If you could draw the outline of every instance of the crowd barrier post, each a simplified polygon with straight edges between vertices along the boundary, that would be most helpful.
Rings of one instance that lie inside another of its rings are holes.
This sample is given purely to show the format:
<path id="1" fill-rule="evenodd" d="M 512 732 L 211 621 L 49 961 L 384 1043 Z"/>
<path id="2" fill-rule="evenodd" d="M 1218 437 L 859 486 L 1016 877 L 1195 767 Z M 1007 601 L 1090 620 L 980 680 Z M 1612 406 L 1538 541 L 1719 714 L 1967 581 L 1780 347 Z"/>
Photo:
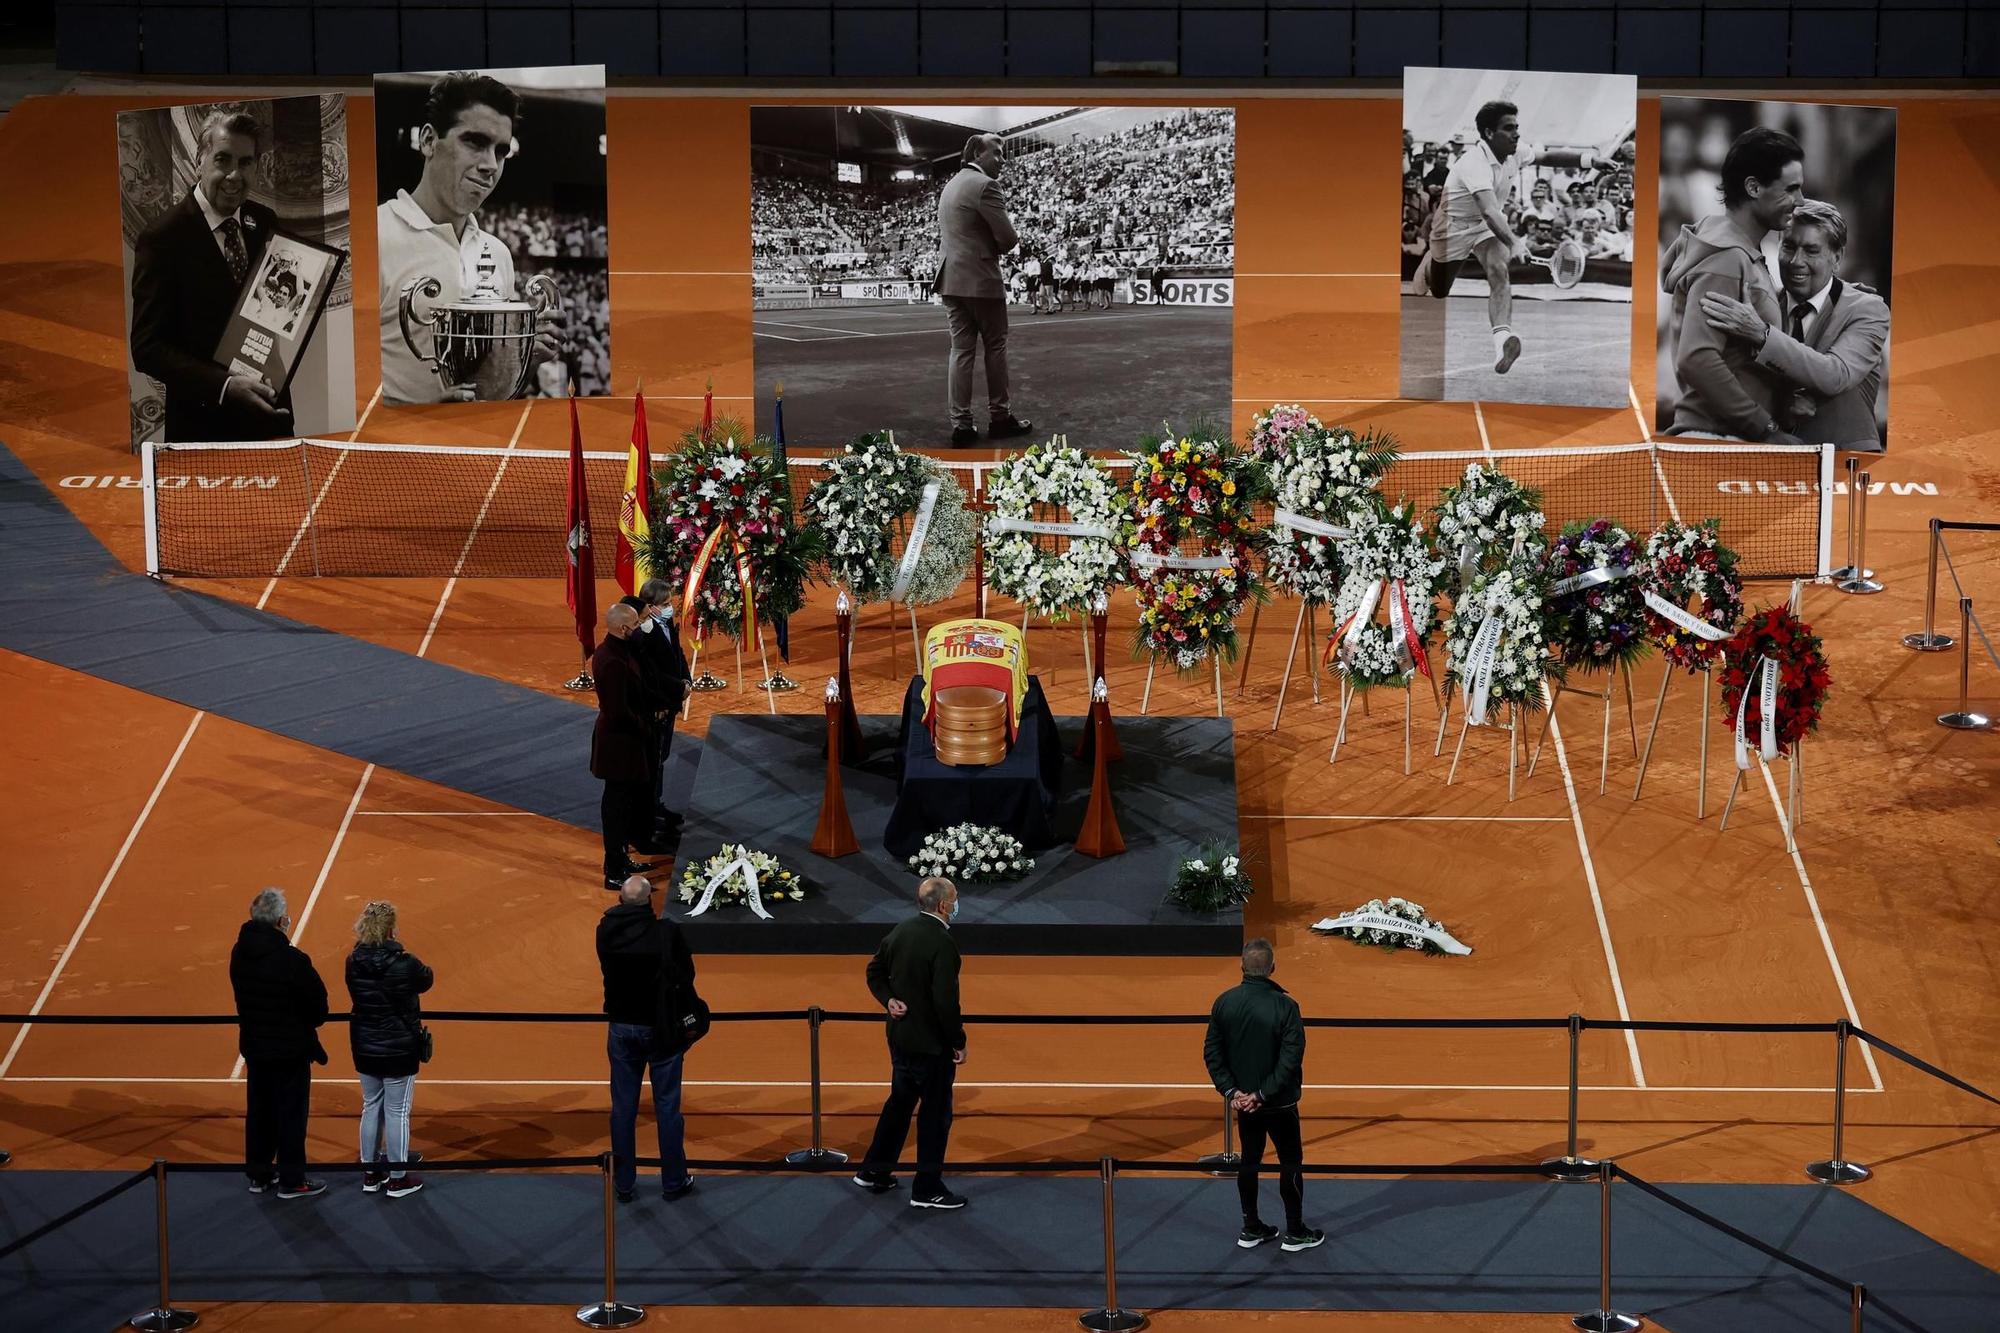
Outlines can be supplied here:
<path id="1" fill-rule="evenodd" d="M 1614 1164 L 1606 1160 L 1598 1163 L 1597 1177 L 1600 1183 L 1600 1275 L 1598 1308 L 1572 1316 L 1572 1325 L 1583 1333 L 1631 1333 L 1642 1326 L 1643 1320 L 1633 1315 L 1617 1311 L 1612 1307 L 1611 1286 L 1611 1196 Z"/>
<path id="2" fill-rule="evenodd" d="M 1844 593 L 1861 595 L 1881 593 L 1885 586 L 1873 577 L 1874 572 L 1866 565 L 1867 514 L 1871 474 L 1864 470 L 1859 476 L 1858 519 L 1850 530 L 1851 574 L 1835 586 Z M 1854 513 L 1857 507 L 1851 498 L 1850 515 Z"/>
<path id="3" fill-rule="evenodd" d="M 1560 1181 L 1577 1182 L 1591 1180 L 1599 1175 L 1600 1162 L 1578 1157 L 1579 1069 L 1579 1047 L 1584 1021 L 1580 1014 L 1571 1013 L 1568 1025 L 1567 1150 L 1563 1156 L 1545 1160 L 1542 1164 L 1544 1171 L 1552 1178 Z"/>
<path id="4" fill-rule="evenodd" d="M 1222 1099 L 1223 1117 L 1223 1143 L 1221 1152 L 1202 1155 L 1196 1159 L 1198 1163 L 1210 1168 L 1210 1174 L 1219 1177 L 1234 1177 L 1241 1162 L 1241 1153 L 1236 1150 L 1234 1142 L 1234 1116 L 1229 1100 L 1226 1096 Z"/>
<path id="5" fill-rule="evenodd" d="M 1092 1333 L 1125 1333 L 1146 1328 L 1149 1320 L 1142 1312 L 1121 1309 L 1117 1298 L 1114 1182 L 1117 1165 L 1116 1160 L 1108 1156 L 1100 1159 L 1100 1178 L 1102 1186 L 1105 1290 L 1104 1307 L 1079 1315 L 1079 1325 Z"/>
<path id="6" fill-rule="evenodd" d="M 1857 475 L 1860 464 L 1857 457 L 1850 455 L 1843 461 L 1846 477 L 1846 503 L 1845 564 L 1830 571 L 1830 576 L 1837 584 L 1855 578 L 1872 577 L 1873 572 L 1860 565 L 1856 550 L 1857 535 L 1863 520 L 1859 517 L 1858 508 L 1861 496 Z"/>
<path id="7" fill-rule="evenodd" d="M 174 1308 L 170 1296 L 169 1214 L 166 1161 L 162 1158 L 154 1158 L 153 1165 L 156 1200 L 156 1245 L 158 1269 L 158 1303 L 154 1308 L 134 1316 L 128 1322 L 130 1327 L 143 1333 L 169 1333 L 194 1327 L 201 1321 L 195 1311 Z"/>
<path id="8" fill-rule="evenodd" d="M 603 1231 L 605 1249 L 603 1298 L 601 1302 L 579 1308 L 575 1316 L 578 1322 L 590 1328 L 615 1329 L 630 1327 L 646 1318 L 644 1308 L 635 1305 L 619 1302 L 615 1294 L 616 1249 L 615 1230 L 615 1191 L 612 1154 L 608 1152 L 600 1156 L 602 1184 Z"/>
<path id="9" fill-rule="evenodd" d="M 1939 553 L 1942 542 L 1942 521 L 1934 516 L 1928 523 L 1929 537 L 1926 583 L 1924 625 L 1921 631 L 1903 635 L 1902 642 L 1906 647 L 1918 652 L 1934 652 L 1946 650 L 1953 646 L 1954 640 L 1948 635 L 1937 634 L 1935 626 L 1935 619 Z"/>
<path id="10" fill-rule="evenodd" d="M 1961 662 L 1960 666 L 1958 706 L 1956 710 L 1939 715 L 1937 723 L 1948 728 L 1962 730 L 1989 730 L 1992 725 L 1991 718 L 1986 714 L 1972 710 L 1969 705 L 1969 675 L 1972 653 L 1971 627 L 1972 613 L 1972 599 L 1961 597 Z"/>
<path id="11" fill-rule="evenodd" d="M 1805 1169 L 1807 1176 L 1826 1184 L 1853 1184 L 1869 1179 L 1872 1173 L 1866 1166 L 1848 1161 L 1843 1158 L 1844 1108 L 1848 1040 L 1852 1029 L 1849 1020 L 1842 1018 L 1836 1022 L 1836 1050 L 1832 1155 L 1829 1159 L 1808 1164 Z"/>
<path id="12" fill-rule="evenodd" d="M 1850 1333 L 1864 1333 L 1864 1311 L 1866 1296 L 1865 1284 L 1857 1283 L 1852 1286 L 1850 1294 Z"/>
<path id="13" fill-rule="evenodd" d="M 824 1020 L 824 1010 L 819 1006 L 813 1005 L 808 1008 L 811 1123 L 811 1147 L 789 1152 L 785 1158 L 786 1163 L 798 1165 L 828 1165 L 846 1163 L 848 1159 L 847 1153 L 823 1147 L 822 1114 L 821 1038 L 820 1033 Z"/>

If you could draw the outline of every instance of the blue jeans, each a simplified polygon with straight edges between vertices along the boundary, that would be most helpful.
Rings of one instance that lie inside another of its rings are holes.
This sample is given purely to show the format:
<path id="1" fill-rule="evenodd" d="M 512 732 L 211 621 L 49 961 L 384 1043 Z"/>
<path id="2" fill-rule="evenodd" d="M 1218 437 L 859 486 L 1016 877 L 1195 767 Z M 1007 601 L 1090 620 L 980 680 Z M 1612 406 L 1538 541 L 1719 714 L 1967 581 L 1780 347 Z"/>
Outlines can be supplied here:
<path id="1" fill-rule="evenodd" d="M 360 1124 L 360 1160 L 365 1163 L 408 1160 L 410 1140 L 410 1117 L 415 1076 L 383 1078 L 367 1074 L 359 1074 L 363 1097 L 363 1106 Z M 398 1167 L 389 1173 L 391 1179 L 401 1179 L 407 1172 Z"/>
<path id="2" fill-rule="evenodd" d="M 661 1179 L 663 1189 L 676 1187 L 688 1178 L 684 1146 L 684 1121 L 681 1109 L 683 1055 L 662 1056 L 655 1052 L 655 1031 L 650 1025 L 611 1023 L 608 1027 L 607 1050 L 609 1060 L 611 1101 L 610 1135 L 615 1188 L 628 1192 L 636 1187 L 636 1124 L 642 1075 L 650 1071 L 660 1157 L 664 1164 Z"/>

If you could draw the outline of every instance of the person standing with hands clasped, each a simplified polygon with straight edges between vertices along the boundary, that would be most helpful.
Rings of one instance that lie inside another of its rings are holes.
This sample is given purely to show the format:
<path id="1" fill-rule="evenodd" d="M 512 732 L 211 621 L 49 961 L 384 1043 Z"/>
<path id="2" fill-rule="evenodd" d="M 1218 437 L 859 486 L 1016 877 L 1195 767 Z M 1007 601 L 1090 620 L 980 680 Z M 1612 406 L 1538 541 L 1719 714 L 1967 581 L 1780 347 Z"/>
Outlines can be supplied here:
<path id="1" fill-rule="evenodd" d="M 965 1207 L 967 1199 L 946 1189 L 938 1164 L 946 1159 L 952 1112 L 952 1090 L 957 1066 L 965 1061 L 967 1043 L 959 1000 L 960 955 L 949 922 L 957 915 L 958 891 L 949 879 L 930 877 L 917 886 L 919 914 L 899 924 L 886 937 L 867 967 L 868 988 L 889 1014 L 886 1026 L 893 1080 L 874 1135 L 854 1182 L 873 1193 L 886 1193 L 896 1187 L 890 1168 L 902 1154 L 914 1110 L 917 1122 L 917 1156 L 920 1166 L 912 1181 L 911 1207 L 952 1210 Z"/>
<path id="2" fill-rule="evenodd" d="M 1321 1245 L 1325 1234 L 1306 1225 L 1303 1218 L 1302 1140 L 1298 1104 L 1301 1095 L 1305 1032 L 1298 1003 L 1271 979 L 1276 957 L 1268 939 L 1251 939 L 1242 952 L 1243 982 L 1220 995 L 1212 1006 L 1203 1053 L 1212 1081 L 1236 1115 L 1242 1153 L 1237 1180 L 1244 1225 L 1236 1243 L 1246 1250 L 1278 1238 L 1284 1251 L 1301 1251 Z M 1260 1221 L 1258 1206 L 1259 1171 L 1268 1139 L 1280 1162 L 1280 1194 L 1287 1214 L 1284 1234 Z"/>

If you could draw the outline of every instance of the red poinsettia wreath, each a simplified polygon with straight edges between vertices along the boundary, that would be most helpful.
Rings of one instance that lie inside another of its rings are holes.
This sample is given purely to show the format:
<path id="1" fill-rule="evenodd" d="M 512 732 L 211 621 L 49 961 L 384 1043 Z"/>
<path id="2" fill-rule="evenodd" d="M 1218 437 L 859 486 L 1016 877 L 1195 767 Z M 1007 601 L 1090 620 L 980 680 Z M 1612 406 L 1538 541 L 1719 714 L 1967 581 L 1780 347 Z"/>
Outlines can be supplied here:
<path id="1" fill-rule="evenodd" d="M 1781 753 L 1786 753 L 1809 732 L 1816 731 L 1830 687 L 1830 675 L 1821 639 L 1788 608 L 1782 605 L 1753 614 L 1723 647 L 1722 712 L 1725 724 L 1733 728 L 1747 688 L 1750 692 L 1743 722 L 1744 734 L 1754 737 L 1762 731 L 1762 690 L 1752 688 L 1752 674 L 1766 657 L 1777 664 L 1779 683 L 1774 711 L 1776 739 Z"/>

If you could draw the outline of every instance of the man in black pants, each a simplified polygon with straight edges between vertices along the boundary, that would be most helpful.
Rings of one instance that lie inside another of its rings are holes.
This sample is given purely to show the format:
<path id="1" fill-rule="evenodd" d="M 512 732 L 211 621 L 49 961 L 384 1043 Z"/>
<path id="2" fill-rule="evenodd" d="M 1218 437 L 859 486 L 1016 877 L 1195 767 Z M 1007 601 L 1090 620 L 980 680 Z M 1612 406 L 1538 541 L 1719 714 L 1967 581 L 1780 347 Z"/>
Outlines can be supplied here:
<path id="1" fill-rule="evenodd" d="M 640 617 L 632 607 L 618 601 L 605 612 L 606 636 L 592 656 L 590 671 L 595 680 L 599 711 L 592 735 L 591 774 L 605 782 L 600 809 L 603 836 L 605 888 L 618 893 L 627 878 L 644 870 L 630 859 L 626 848 L 652 846 L 652 786 L 653 728 L 640 660 L 631 639 Z"/>
<path id="2" fill-rule="evenodd" d="M 635 637 L 653 721 L 652 840 L 665 845 L 677 837 L 684 817 L 666 806 L 663 799 L 664 768 L 671 751 L 675 722 L 692 679 L 689 663 L 680 644 L 672 612 L 674 597 L 671 585 L 665 579 L 646 579 L 636 596 L 621 599 L 638 610 L 641 618 Z"/>
<path id="3" fill-rule="evenodd" d="M 1244 1223 L 1237 1244 L 1248 1250 L 1276 1237 L 1285 1251 L 1301 1251 L 1321 1245 L 1325 1234 L 1306 1225 L 1302 1215 L 1302 1143 L 1298 1104 L 1301 1094 L 1305 1033 L 1298 1004 L 1270 978 L 1275 966 L 1273 946 L 1265 938 L 1251 940 L 1242 951 L 1243 982 L 1219 996 L 1212 1007 L 1203 1054 L 1213 1082 L 1236 1113 L 1241 1145 L 1238 1189 Z M 1261 1222 L 1258 1211 L 1259 1171 L 1268 1138 L 1280 1160 L 1280 1193 L 1287 1214 L 1284 1234 Z"/>
<path id="4" fill-rule="evenodd" d="M 245 1061 L 247 1091 L 245 1154 L 252 1193 L 262 1193 L 276 1185 L 279 1199 L 307 1198 L 325 1192 L 326 1185 L 305 1176 L 305 1144 L 312 1066 L 329 1062 L 316 1033 L 329 1014 L 327 990 L 308 956 L 288 941 L 292 923 L 282 891 L 268 887 L 257 894 L 231 954 L 229 969 L 239 1023 L 239 1050 Z"/>
<path id="5" fill-rule="evenodd" d="M 900 1158 L 914 1111 L 917 1119 L 917 1160 L 931 1167 L 917 1170 L 912 1182 L 911 1207 L 951 1210 L 965 1207 L 967 1199 L 948 1190 L 936 1165 L 946 1159 L 956 1066 L 964 1062 L 967 1044 L 959 1002 L 960 955 L 948 923 L 956 915 L 958 894 L 950 880 L 932 876 L 917 886 L 919 913 L 891 930 L 867 967 L 867 986 L 888 1012 L 887 1034 L 892 1064 L 892 1084 L 872 1141 L 853 1182 L 873 1193 L 886 1193 L 896 1186 L 889 1167 Z"/>

